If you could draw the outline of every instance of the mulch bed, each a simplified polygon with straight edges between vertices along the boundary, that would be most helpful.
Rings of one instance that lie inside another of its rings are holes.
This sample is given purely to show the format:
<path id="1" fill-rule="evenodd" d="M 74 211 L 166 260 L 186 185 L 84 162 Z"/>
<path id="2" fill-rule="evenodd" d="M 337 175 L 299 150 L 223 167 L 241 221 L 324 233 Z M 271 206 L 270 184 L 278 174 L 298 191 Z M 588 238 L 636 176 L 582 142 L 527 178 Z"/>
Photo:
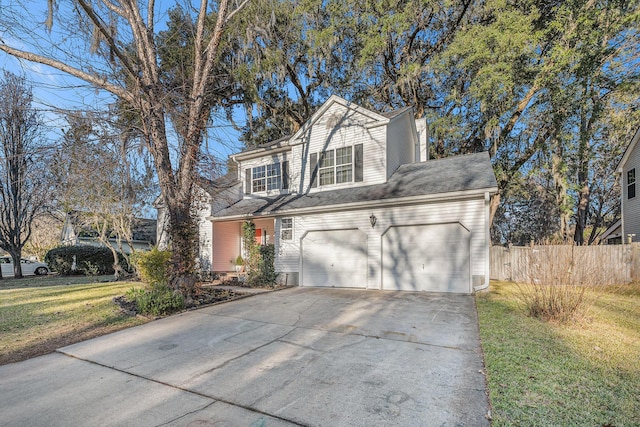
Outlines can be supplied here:
<path id="1" fill-rule="evenodd" d="M 225 301 L 229 301 L 241 298 L 250 295 L 250 293 L 224 289 L 220 289 L 209 287 L 199 287 L 195 296 L 185 302 L 185 309 L 190 310 Z M 126 314 L 130 316 L 135 316 L 140 314 L 137 309 L 137 305 L 135 301 L 130 301 L 124 296 L 113 297 L 113 302 Z"/>

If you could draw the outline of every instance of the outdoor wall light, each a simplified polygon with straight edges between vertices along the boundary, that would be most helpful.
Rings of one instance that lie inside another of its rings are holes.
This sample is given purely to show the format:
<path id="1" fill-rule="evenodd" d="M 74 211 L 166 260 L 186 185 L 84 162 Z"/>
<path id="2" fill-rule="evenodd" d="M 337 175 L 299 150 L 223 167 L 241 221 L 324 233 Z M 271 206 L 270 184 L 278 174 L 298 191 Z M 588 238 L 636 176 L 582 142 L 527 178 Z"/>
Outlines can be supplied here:
<path id="1" fill-rule="evenodd" d="M 370 217 L 369 217 L 372 228 L 374 228 L 377 220 L 376 216 L 372 213 Z"/>

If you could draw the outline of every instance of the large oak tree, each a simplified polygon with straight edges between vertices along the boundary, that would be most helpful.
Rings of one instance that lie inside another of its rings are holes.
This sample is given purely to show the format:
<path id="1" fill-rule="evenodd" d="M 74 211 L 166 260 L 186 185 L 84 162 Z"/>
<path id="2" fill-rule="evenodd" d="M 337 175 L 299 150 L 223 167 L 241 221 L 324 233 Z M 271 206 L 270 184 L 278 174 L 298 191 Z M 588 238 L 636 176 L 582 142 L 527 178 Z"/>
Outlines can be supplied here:
<path id="1" fill-rule="evenodd" d="M 6 34 L 0 41 L 0 50 L 23 60 L 47 65 L 84 81 L 99 90 L 110 92 L 136 118 L 137 130 L 153 158 L 162 196 L 166 202 L 173 251 L 171 284 L 175 288 L 190 292 L 195 282 L 193 274 L 195 266 L 195 228 L 190 208 L 193 196 L 194 177 L 202 143 L 211 117 L 211 106 L 207 101 L 207 88 L 216 82 L 215 72 L 225 28 L 248 0 L 236 1 L 231 0 L 186 2 L 183 9 L 192 23 L 192 43 L 188 65 L 191 69 L 188 85 L 167 85 L 163 78 L 158 35 L 166 18 L 166 11 L 153 0 L 142 1 L 128 0 L 49 0 L 48 17 L 41 16 L 42 28 L 33 28 L 34 22 L 25 18 L 24 2 L 3 4 L 4 12 L 0 25 L 0 32 Z M 48 37 L 44 30 L 46 24 L 51 31 Z"/>

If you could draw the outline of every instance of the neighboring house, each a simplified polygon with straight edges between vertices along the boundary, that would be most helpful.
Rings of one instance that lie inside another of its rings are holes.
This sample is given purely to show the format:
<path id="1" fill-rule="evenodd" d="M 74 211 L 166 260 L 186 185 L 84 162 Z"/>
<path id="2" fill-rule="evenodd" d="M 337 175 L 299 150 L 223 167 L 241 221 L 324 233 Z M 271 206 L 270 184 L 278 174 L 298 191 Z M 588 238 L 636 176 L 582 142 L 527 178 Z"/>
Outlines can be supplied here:
<path id="1" fill-rule="evenodd" d="M 599 241 L 603 244 L 611 245 L 612 244 L 622 244 L 622 222 L 620 218 L 613 224 L 603 232 L 603 234 L 599 237 Z"/>
<path id="2" fill-rule="evenodd" d="M 212 264 L 212 224 L 208 218 L 215 212 L 229 206 L 242 198 L 241 188 L 236 173 L 225 175 L 213 181 L 205 178 L 199 178 L 196 183 L 194 211 L 198 221 L 199 248 L 198 253 L 199 268 L 204 271 L 213 271 Z M 170 245 L 168 232 L 169 224 L 166 207 L 161 196 L 154 201 L 153 206 L 158 210 L 157 221 L 158 248 L 165 251 Z"/>
<path id="3" fill-rule="evenodd" d="M 621 188 L 621 207 L 622 239 L 623 243 L 636 242 L 640 242 L 640 195 L 637 180 L 640 176 L 640 127 L 632 139 L 615 171 L 621 176 L 620 184 Z"/>
<path id="4" fill-rule="evenodd" d="M 99 234 L 97 230 L 88 225 L 88 221 L 83 220 L 83 213 L 78 211 L 72 211 L 66 214 L 61 235 L 61 244 L 70 246 L 78 245 L 105 246 L 98 239 Z M 133 249 L 138 250 L 148 250 L 156 244 L 156 233 L 157 225 L 156 220 L 139 218 L 134 218 L 132 225 L 132 241 L 127 241 L 123 240 L 120 244 L 124 253 L 128 254 L 133 252 Z M 114 236 L 109 239 L 110 245 L 120 251 L 118 241 Z"/>
<path id="5" fill-rule="evenodd" d="M 469 154 L 437 160 L 428 160 L 427 128 L 425 119 L 415 120 L 411 107 L 387 113 L 377 113 L 332 95 L 297 133 L 292 136 L 231 156 L 238 166 L 234 182 L 207 190 L 209 205 L 201 213 L 210 209 L 211 214 L 206 218 L 213 226 L 201 221 L 201 228 L 211 233 L 211 269 L 216 272 L 233 271 L 235 258 L 244 252 L 242 245 L 242 222 L 250 220 L 256 224 L 256 241 L 262 244 L 274 243 L 276 252 L 275 267 L 281 282 L 291 285 L 468 293 L 489 285 L 489 200 L 498 188 L 488 153 Z M 227 200 L 219 197 L 221 191 L 226 191 Z"/>

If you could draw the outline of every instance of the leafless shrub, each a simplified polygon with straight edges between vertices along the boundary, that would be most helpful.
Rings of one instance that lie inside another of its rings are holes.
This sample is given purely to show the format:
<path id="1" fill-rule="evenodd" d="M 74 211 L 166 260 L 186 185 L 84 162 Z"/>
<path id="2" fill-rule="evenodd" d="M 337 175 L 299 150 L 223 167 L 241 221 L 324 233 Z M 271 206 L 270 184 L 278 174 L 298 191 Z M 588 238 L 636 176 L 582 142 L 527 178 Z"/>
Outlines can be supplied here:
<path id="1" fill-rule="evenodd" d="M 518 285 L 520 298 L 528 315 L 547 321 L 564 323 L 585 318 L 589 310 L 596 301 L 605 285 L 600 279 L 598 263 L 593 261 L 580 247 L 573 246 L 569 248 L 565 246 L 544 246 L 531 249 L 527 265 L 526 280 Z"/>

